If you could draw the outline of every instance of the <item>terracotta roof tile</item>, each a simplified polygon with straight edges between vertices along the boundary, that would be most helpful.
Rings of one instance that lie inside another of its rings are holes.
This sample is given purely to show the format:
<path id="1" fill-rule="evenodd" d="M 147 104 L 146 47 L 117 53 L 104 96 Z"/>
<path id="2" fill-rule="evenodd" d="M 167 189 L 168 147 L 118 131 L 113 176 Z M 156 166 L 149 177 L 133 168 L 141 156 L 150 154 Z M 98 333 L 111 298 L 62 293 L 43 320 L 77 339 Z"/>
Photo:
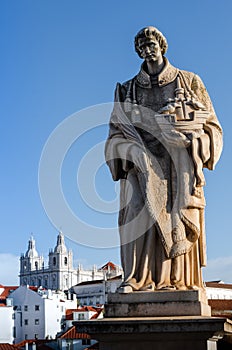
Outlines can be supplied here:
<path id="1" fill-rule="evenodd" d="M 0 285 L 0 288 L 4 288 L 4 289 L 0 295 L 0 300 L 4 300 L 5 299 L 9 296 L 10 292 L 15 290 L 19 287 L 17 286 L 6 286 Z"/>
<path id="2" fill-rule="evenodd" d="M 0 350 L 14 350 L 18 349 L 17 346 L 7 343 L 0 343 Z"/>
<path id="3" fill-rule="evenodd" d="M 114 270 L 116 270 L 117 266 L 113 263 L 112 262 L 108 262 L 99 269 L 101 270 L 108 270 L 108 268 Z"/>
<path id="4" fill-rule="evenodd" d="M 84 333 L 78 333 L 76 330 L 75 326 L 73 326 L 70 328 L 64 333 L 60 336 L 57 338 L 62 339 L 90 339 L 90 336 L 88 334 Z"/>

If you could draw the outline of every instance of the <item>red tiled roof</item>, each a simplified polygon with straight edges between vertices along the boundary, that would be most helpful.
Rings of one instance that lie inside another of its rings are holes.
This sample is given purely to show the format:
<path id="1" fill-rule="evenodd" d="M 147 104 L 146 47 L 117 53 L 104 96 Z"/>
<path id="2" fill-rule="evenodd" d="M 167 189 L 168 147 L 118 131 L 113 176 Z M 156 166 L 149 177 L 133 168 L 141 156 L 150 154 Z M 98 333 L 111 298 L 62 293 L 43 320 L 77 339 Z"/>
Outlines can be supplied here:
<path id="1" fill-rule="evenodd" d="M 228 299 L 212 299 L 207 301 L 211 307 L 212 311 L 212 316 L 214 316 L 232 318 L 232 300 Z"/>
<path id="2" fill-rule="evenodd" d="M 6 286 L 0 285 L 0 288 L 4 288 L 4 289 L 0 295 L 0 300 L 6 300 L 7 296 L 8 298 L 11 292 L 16 290 L 16 289 L 20 287 L 18 286 Z M 38 291 L 38 287 L 33 286 L 29 286 L 29 289 L 36 292 Z"/>
<path id="3" fill-rule="evenodd" d="M 64 333 L 60 336 L 57 338 L 62 339 L 90 339 L 90 336 L 88 334 L 84 333 L 78 333 L 76 330 L 75 326 L 73 326 L 70 328 Z"/>
<path id="4" fill-rule="evenodd" d="M 0 350 L 16 350 L 17 348 L 17 346 L 7 343 L 0 343 Z"/>
<path id="5" fill-rule="evenodd" d="M 97 319 L 103 310 L 103 308 L 98 308 L 100 309 L 96 310 L 98 312 L 94 314 L 91 318 L 91 321 L 93 319 Z"/>
<path id="6" fill-rule="evenodd" d="M 66 312 L 66 320 L 73 320 L 73 313 L 76 312 L 87 312 L 91 311 L 96 313 L 97 317 L 99 315 L 102 310 L 102 308 L 100 307 L 84 306 L 82 308 L 82 306 L 75 309 L 67 309 Z"/>
<path id="7" fill-rule="evenodd" d="M 9 296 L 10 292 L 17 289 L 19 287 L 17 286 L 6 286 L 0 285 L 0 288 L 4 288 L 4 289 L 0 295 L 0 299 L 2 300 L 7 298 Z"/>
<path id="8" fill-rule="evenodd" d="M 111 269 L 112 270 L 116 270 L 117 266 L 113 263 L 112 262 L 108 262 L 99 269 L 101 270 L 106 270 Z"/>
<path id="9" fill-rule="evenodd" d="M 66 320 L 73 320 L 73 312 L 77 312 L 77 309 L 66 309 Z"/>
<path id="10" fill-rule="evenodd" d="M 232 300 L 230 299 L 210 299 L 212 300 L 208 300 L 210 306 L 215 310 L 230 310 L 232 315 Z"/>
<path id="11" fill-rule="evenodd" d="M 77 310 L 77 312 L 81 312 L 90 311 L 96 312 L 96 309 L 94 307 L 90 306 L 81 306 L 83 307 L 79 307 Z"/>

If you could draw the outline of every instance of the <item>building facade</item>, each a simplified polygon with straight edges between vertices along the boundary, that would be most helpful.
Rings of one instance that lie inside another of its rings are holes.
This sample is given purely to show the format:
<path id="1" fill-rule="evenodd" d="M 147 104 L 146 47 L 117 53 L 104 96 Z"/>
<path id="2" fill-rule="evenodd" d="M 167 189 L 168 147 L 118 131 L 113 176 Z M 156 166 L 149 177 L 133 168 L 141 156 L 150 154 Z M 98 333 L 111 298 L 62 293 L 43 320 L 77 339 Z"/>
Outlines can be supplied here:
<path id="1" fill-rule="evenodd" d="M 9 298 L 13 301 L 14 317 L 14 343 L 18 343 L 27 339 L 53 339 L 56 337 L 57 333 L 61 331 L 62 322 L 65 317 L 67 309 L 76 308 L 77 306 L 77 301 L 74 295 L 72 299 L 67 297 L 63 291 L 56 292 L 40 288 L 32 290 L 29 286 L 20 286 L 9 295 Z"/>
<path id="2" fill-rule="evenodd" d="M 118 276 L 108 279 L 102 280 L 88 281 L 82 282 L 76 285 L 71 288 L 71 292 L 76 294 L 76 296 L 81 306 L 82 305 L 86 305 L 95 306 L 104 305 L 107 301 L 109 292 L 110 293 L 115 293 L 118 287 L 121 285 L 122 281 L 122 275 L 118 275 Z"/>
<path id="3" fill-rule="evenodd" d="M 57 237 L 57 243 L 54 249 L 51 249 L 48 256 L 48 266 L 45 266 L 43 257 L 38 254 L 35 244 L 35 240 L 31 237 L 28 243 L 28 248 L 25 254 L 22 254 L 20 258 L 20 271 L 19 275 L 20 279 L 20 285 L 41 286 L 47 289 L 58 290 L 67 290 L 73 286 L 84 281 L 99 280 L 112 277 L 122 273 L 121 268 L 111 263 L 108 263 L 99 269 L 95 266 L 91 269 L 84 269 L 80 264 L 75 269 L 73 266 L 73 255 L 72 251 L 68 250 L 65 244 L 64 235 L 60 232 Z"/>

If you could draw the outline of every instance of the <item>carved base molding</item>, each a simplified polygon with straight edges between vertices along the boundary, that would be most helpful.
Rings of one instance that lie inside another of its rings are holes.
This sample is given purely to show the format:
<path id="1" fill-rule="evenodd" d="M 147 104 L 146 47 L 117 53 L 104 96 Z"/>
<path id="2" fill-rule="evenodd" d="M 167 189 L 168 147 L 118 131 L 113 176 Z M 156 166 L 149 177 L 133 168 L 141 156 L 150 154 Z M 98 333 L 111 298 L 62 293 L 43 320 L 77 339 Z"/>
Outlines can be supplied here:
<path id="1" fill-rule="evenodd" d="M 127 350 L 131 349 L 136 350 L 146 349 L 151 350 L 214 350 L 229 349 L 227 342 L 222 342 L 223 338 L 231 339 L 232 331 L 232 322 L 223 318 L 203 317 L 193 317 L 184 316 L 180 317 L 138 317 L 110 318 L 88 321 L 79 321 L 73 322 L 78 332 L 84 332 L 89 334 L 94 339 L 99 340 L 99 350 Z"/>

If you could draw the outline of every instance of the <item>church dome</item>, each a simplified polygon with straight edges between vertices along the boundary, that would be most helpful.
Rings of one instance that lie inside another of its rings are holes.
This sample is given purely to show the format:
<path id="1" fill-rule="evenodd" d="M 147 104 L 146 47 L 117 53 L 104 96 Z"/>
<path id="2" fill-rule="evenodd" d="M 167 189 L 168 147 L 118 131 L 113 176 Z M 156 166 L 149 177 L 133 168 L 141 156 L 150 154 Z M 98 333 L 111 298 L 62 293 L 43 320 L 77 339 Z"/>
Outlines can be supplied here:
<path id="1" fill-rule="evenodd" d="M 37 258 L 38 256 L 38 252 L 36 251 L 35 244 L 35 239 L 34 241 L 33 237 L 31 237 L 28 243 L 28 250 L 26 252 L 25 257 L 32 258 Z"/>
<path id="2" fill-rule="evenodd" d="M 54 250 L 54 253 L 67 253 L 67 249 L 65 245 L 63 233 L 62 235 L 61 231 L 57 237 L 57 242 L 56 246 Z"/>

